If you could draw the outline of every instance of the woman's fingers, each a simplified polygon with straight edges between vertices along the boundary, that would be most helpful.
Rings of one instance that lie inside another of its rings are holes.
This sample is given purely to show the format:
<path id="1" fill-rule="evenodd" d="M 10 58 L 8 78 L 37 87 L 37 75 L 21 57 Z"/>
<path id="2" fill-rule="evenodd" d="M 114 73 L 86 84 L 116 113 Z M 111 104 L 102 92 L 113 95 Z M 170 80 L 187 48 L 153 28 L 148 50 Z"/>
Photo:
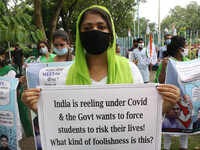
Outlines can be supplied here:
<path id="1" fill-rule="evenodd" d="M 179 89 L 176 86 L 168 84 L 160 84 L 157 88 L 157 89 L 159 93 L 163 99 L 164 100 L 163 105 L 163 114 L 164 114 L 169 110 L 170 110 L 172 106 L 173 106 L 179 101 L 180 93 Z"/>
<path id="2" fill-rule="evenodd" d="M 34 88 L 36 89 L 29 89 L 25 90 L 22 94 L 22 102 L 30 109 L 37 113 L 37 102 L 40 97 L 40 89 L 38 88 Z"/>

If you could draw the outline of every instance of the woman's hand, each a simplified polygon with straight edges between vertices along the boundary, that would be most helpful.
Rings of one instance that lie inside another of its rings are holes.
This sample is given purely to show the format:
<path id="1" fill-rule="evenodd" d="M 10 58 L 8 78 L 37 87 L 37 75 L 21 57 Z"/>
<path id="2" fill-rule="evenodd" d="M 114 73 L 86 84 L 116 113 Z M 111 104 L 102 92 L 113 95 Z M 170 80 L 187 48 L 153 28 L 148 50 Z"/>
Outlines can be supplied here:
<path id="1" fill-rule="evenodd" d="M 28 108 L 32 110 L 37 114 L 37 104 L 38 100 L 40 97 L 40 90 L 39 88 L 35 88 L 33 89 L 29 89 L 25 90 L 22 94 L 22 101 Z"/>
<path id="2" fill-rule="evenodd" d="M 160 84 L 157 88 L 159 94 L 160 94 L 164 101 L 163 102 L 163 109 L 162 113 L 163 115 L 167 112 L 178 102 L 180 97 L 180 93 L 179 88 L 176 87 L 176 86 L 169 84 Z"/>
<path id="3" fill-rule="evenodd" d="M 167 57 L 163 59 L 162 62 L 162 66 L 159 77 L 158 78 L 159 83 L 164 84 L 165 83 L 166 69 L 169 58 L 170 57 Z"/>
<path id="4" fill-rule="evenodd" d="M 168 64 L 169 57 L 165 57 L 162 61 L 162 69 L 166 70 L 165 69 L 167 66 L 167 62 Z"/>
<path id="5" fill-rule="evenodd" d="M 19 79 L 19 82 L 23 83 L 22 84 L 22 85 L 27 82 L 26 77 L 26 75 L 23 76 L 22 75 Z"/>

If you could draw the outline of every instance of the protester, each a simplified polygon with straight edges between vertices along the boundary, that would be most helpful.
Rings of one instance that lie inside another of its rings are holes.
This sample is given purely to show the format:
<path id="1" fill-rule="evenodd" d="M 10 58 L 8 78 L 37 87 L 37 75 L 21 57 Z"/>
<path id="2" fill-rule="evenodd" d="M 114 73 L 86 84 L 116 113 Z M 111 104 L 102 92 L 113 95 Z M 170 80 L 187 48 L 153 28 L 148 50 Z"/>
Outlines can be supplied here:
<path id="1" fill-rule="evenodd" d="M 21 125 L 22 124 L 23 127 L 26 134 L 26 136 L 32 136 L 32 131 L 31 124 L 29 119 L 29 115 L 27 107 L 23 104 L 21 100 L 21 96 L 23 91 L 22 83 L 23 83 L 25 79 L 24 79 L 25 77 L 24 76 L 19 78 L 19 83 L 17 93 L 17 98 L 18 108 L 16 108 L 16 115 L 18 119 L 19 124 L 17 124 L 18 141 L 19 140 L 22 138 L 22 129 Z M 1 45 L 0 48 L 0 77 L 11 78 L 13 78 L 18 77 L 18 73 L 17 73 L 16 69 L 8 65 L 8 63 L 5 56 L 5 51 Z M 21 120 L 21 123 L 20 122 Z"/>
<path id="2" fill-rule="evenodd" d="M 128 49 L 127 55 L 127 59 L 129 57 L 129 53 L 133 51 L 135 49 L 137 49 L 138 44 L 137 43 L 137 39 L 135 39 L 133 40 L 133 44 L 132 48 Z"/>
<path id="3" fill-rule="evenodd" d="M 149 81 L 149 66 L 146 62 L 145 60 L 146 56 L 145 50 L 144 47 L 144 43 L 142 38 L 138 38 L 137 40 L 138 46 L 138 48 L 133 51 L 129 53 L 129 61 L 134 62 L 138 67 L 142 76 L 144 83 L 148 83 Z"/>
<path id="4" fill-rule="evenodd" d="M 172 59 L 176 61 L 189 61 L 189 59 L 185 57 L 188 53 L 188 49 L 187 42 L 185 38 L 181 36 L 174 36 L 173 38 L 172 36 L 171 42 L 168 46 L 167 44 L 167 51 L 164 52 L 164 55 L 169 56 L 165 58 L 164 58 L 157 71 L 156 78 L 154 81 L 154 82 L 165 83 L 166 71 L 167 64 L 169 57 Z M 183 150 L 187 150 L 188 144 L 188 140 L 187 135 L 181 135 L 180 138 L 180 149 Z M 169 150 L 171 145 L 171 135 L 165 134 L 164 137 L 164 148 L 165 150 Z"/>
<path id="5" fill-rule="evenodd" d="M 22 75 L 22 67 L 24 64 L 24 59 L 23 52 L 19 49 L 19 45 L 17 43 L 15 46 L 15 49 L 12 53 L 12 67 L 13 65 L 15 69 L 18 70 L 19 70 L 19 74 Z"/>
<path id="6" fill-rule="evenodd" d="M 110 18 L 110 14 L 106 8 L 101 6 L 96 5 L 87 9 L 81 13 L 79 17 L 77 22 L 76 41 L 76 58 L 75 63 L 69 66 L 61 72 L 59 79 L 58 85 L 99 85 L 110 84 L 133 83 L 143 83 L 141 75 L 137 67 L 134 63 L 128 61 L 126 58 L 117 56 L 116 54 L 116 45 L 114 25 L 112 19 Z M 178 88 L 172 85 L 159 85 L 157 88 L 158 92 L 163 96 L 164 102 L 163 113 L 166 113 L 178 100 L 180 94 Z M 26 90 L 23 94 L 23 102 L 32 110 L 37 113 L 37 102 L 40 95 L 40 89 L 36 88 L 37 89 L 30 89 Z"/>
<path id="7" fill-rule="evenodd" d="M 69 44 L 68 46 L 69 40 L 69 38 L 67 32 L 66 32 L 62 30 L 56 30 L 53 35 L 53 43 L 54 47 L 53 51 L 57 54 L 55 55 L 57 56 L 49 58 L 45 63 L 48 62 L 57 62 L 72 61 L 74 58 L 75 57 L 71 54 Z"/>
<path id="8" fill-rule="evenodd" d="M 51 58 L 55 57 L 57 55 L 49 53 L 50 48 L 48 43 L 44 41 L 40 41 L 37 46 L 38 52 L 39 50 L 39 55 L 40 55 L 37 60 L 37 62 L 42 62 L 46 61 Z"/>
<path id="9" fill-rule="evenodd" d="M 116 55 L 121 56 L 120 51 L 120 47 L 117 43 L 116 45 Z"/>
<path id="10" fill-rule="evenodd" d="M 162 60 L 164 59 L 164 52 L 167 51 L 167 45 L 171 43 L 171 38 L 172 38 L 170 34 L 166 34 L 164 37 L 164 46 L 160 48 L 159 53 L 159 57 L 158 58 Z"/>

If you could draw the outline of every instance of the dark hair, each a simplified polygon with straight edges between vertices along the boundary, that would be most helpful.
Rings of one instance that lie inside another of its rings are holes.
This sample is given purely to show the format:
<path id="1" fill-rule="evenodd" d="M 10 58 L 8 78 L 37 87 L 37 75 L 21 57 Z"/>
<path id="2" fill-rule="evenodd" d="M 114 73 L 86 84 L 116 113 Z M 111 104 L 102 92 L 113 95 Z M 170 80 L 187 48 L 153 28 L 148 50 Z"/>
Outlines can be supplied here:
<path id="1" fill-rule="evenodd" d="M 133 43 L 137 42 L 137 39 L 135 39 L 134 38 Z"/>
<path id="2" fill-rule="evenodd" d="M 137 40 L 138 44 L 140 40 L 141 41 L 142 40 L 143 42 L 143 38 L 138 38 Z"/>
<path id="3" fill-rule="evenodd" d="M 184 37 L 180 36 L 173 36 L 171 40 L 171 42 L 168 46 L 167 44 L 167 51 L 164 52 L 164 57 L 170 56 L 174 56 L 178 51 L 178 48 L 183 47 L 184 47 L 184 46 L 186 43 L 186 39 Z"/>
<path id="4" fill-rule="evenodd" d="M 42 42 L 47 48 L 49 52 L 50 48 L 50 47 L 48 43 L 44 41 L 40 41 L 37 45 L 37 50 L 38 48 L 39 55 L 41 55 L 39 51 L 40 50 L 39 46 Z"/>
<path id="5" fill-rule="evenodd" d="M 165 40 L 167 36 L 172 36 L 170 34 L 166 34 L 164 37 Z"/>
<path id="6" fill-rule="evenodd" d="M 53 33 L 52 38 L 54 42 L 55 38 L 61 37 L 59 38 L 61 38 L 65 41 L 66 41 L 68 45 L 69 41 L 69 37 L 67 33 L 68 32 L 66 32 L 63 30 L 57 30 Z"/>
<path id="7" fill-rule="evenodd" d="M 59 37 L 63 39 L 62 40 L 66 41 L 66 42 L 68 46 L 69 41 L 69 37 L 67 33 L 68 32 L 66 32 L 63 30 L 57 30 L 53 33 L 52 37 L 53 41 L 57 38 Z M 66 56 L 66 61 L 71 61 L 72 59 L 72 55 L 69 49 Z"/>
<path id="8" fill-rule="evenodd" d="M 118 44 L 116 44 L 116 47 L 120 45 Z"/>
<path id="9" fill-rule="evenodd" d="M 6 138 L 8 142 L 8 137 L 6 135 L 2 134 L 0 138 L 0 139 L 5 138 Z"/>
<path id="10" fill-rule="evenodd" d="M 38 117 L 37 115 L 33 120 L 33 124 L 35 128 L 36 126 L 39 130 L 39 126 Z"/>
<path id="11" fill-rule="evenodd" d="M 7 65 L 8 65 L 8 60 L 7 62 L 6 58 L 2 61 L 0 61 L 0 66 L 3 67 Z M 5 51 L 1 45 L 0 46 L 0 55 L 5 55 Z"/>
<path id="12" fill-rule="evenodd" d="M 103 19 L 107 24 L 108 28 L 110 32 L 111 37 L 110 40 L 111 44 L 113 44 L 113 32 L 111 20 L 110 16 L 106 11 L 102 9 L 97 7 L 93 7 L 93 8 L 88 9 L 82 14 L 79 24 L 79 30 L 81 30 L 81 26 L 84 20 L 88 14 L 97 14 L 101 15 L 101 16 Z"/>

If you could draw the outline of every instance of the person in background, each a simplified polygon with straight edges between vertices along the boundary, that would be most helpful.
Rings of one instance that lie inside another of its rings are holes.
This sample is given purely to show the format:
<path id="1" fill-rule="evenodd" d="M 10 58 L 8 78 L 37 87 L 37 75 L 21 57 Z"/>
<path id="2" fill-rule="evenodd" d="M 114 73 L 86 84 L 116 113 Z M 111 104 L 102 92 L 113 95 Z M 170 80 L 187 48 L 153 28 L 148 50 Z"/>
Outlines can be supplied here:
<path id="1" fill-rule="evenodd" d="M 15 49 L 12 53 L 12 67 L 13 65 L 15 69 L 18 70 L 19 70 L 19 74 L 22 75 L 22 67 L 24 64 L 24 57 L 23 52 L 19 49 L 19 45 L 17 43 L 15 46 Z"/>
<path id="2" fill-rule="evenodd" d="M 37 46 L 38 52 L 39 50 L 39 55 L 40 55 L 37 60 L 38 64 L 40 62 L 48 61 L 47 60 L 56 56 L 57 55 L 49 53 L 50 48 L 48 43 L 44 41 L 40 41 Z"/>
<path id="3" fill-rule="evenodd" d="M 170 34 L 166 34 L 164 37 L 164 46 L 160 48 L 159 52 L 157 53 L 159 53 L 158 56 L 158 66 L 159 66 L 161 62 L 164 58 L 164 53 L 167 49 L 167 45 L 171 43 L 171 38 L 172 38 Z"/>
<path id="4" fill-rule="evenodd" d="M 129 53 L 133 51 L 135 48 L 136 50 L 138 46 L 137 43 L 137 39 L 135 39 L 133 40 L 133 44 L 132 48 L 128 49 L 127 56 L 128 59 L 129 57 Z"/>
<path id="5" fill-rule="evenodd" d="M 49 60 L 45 61 L 45 63 L 48 62 L 57 62 L 72 61 L 74 58 L 75 57 L 71 54 L 69 44 L 68 46 L 69 40 L 69 38 L 67 32 L 66 32 L 62 30 L 56 30 L 53 35 L 53 44 L 54 48 L 53 50 L 56 55 L 56 56 L 52 58 L 52 57 L 48 59 Z"/>
<path id="6" fill-rule="evenodd" d="M 70 52 L 73 52 L 74 50 L 74 43 L 71 42 L 70 45 Z"/>
<path id="7" fill-rule="evenodd" d="M 154 81 L 155 83 L 159 83 L 163 84 L 165 83 L 166 71 L 167 64 L 169 57 L 175 61 L 189 61 L 189 59 L 185 57 L 188 53 L 188 47 L 187 42 L 185 38 L 181 36 L 175 36 L 171 38 L 171 43 L 167 45 L 167 51 L 164 52 L 164 55 L 168 57 L 165 57 L 162 61 L 157 71 L 156 77 Z M 188 144 L 188 136 L 186 135 L 181 135 L 180 138 L 180 150 L 187 150 Z M 165 150 L 169 150 L 171 146 L 171 135 L 167 134 L 165 134 L 163 135 L 164 139 L 164 148 Z"/>
<path id="8" fill-rule="evenodd" d="M 120 52 L 120 48 L 119 44 L 116 44 L 116 55 L 121 56 Z"/>
<path id="9" fill-rule="evenodd" d="M 137 65 L 139 69 L 143 79 L 144 83 L 148 83 L 149 81 L 149 66 L 145 61 L 146 56 L 144 46 L 143 38 L 138 38 L 137 40 L 138 46 L 138 48 L 133 51 L 129 53 L 129 61 L 130 61 Z"/>

